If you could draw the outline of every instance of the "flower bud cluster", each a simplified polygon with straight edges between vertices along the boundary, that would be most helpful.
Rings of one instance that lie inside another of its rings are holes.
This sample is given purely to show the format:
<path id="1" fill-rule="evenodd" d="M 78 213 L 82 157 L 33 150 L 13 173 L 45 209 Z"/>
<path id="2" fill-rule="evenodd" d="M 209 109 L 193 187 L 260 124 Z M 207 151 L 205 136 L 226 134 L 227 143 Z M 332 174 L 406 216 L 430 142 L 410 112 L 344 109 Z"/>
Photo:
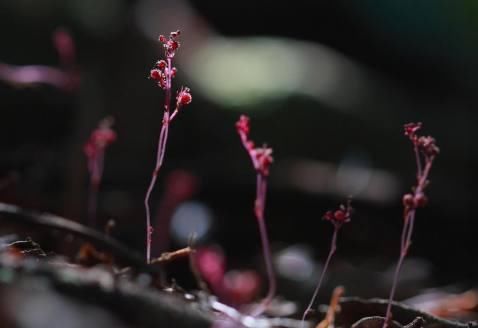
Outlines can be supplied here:
<path id="1" fill-rule="evenodd" d="M 434 138 L 430 136 L 420 136 L 416 133 L 422 128 L 422 122 L 416 123 L 409 123 L 404 125 L 404 132 L 406 136 L 408 136 L 414 145 L 424 156 L 429 157 L 433 157 L 439 154 L 440 149 L 436 146 L 436 142 Z"/>
<path id="2" fill-rule="evenodd" d="M 273 162 L 272 152 L 273 152 L 272 148 L 268 147 L 265 144 L 261 147 L 255 147 L 255 143 L 249 139 L 250 127 L 250 118 L 244 115 L 241 115 L 235 126 L 237 131 L 240 136 L 244 146 L 248 152 L 250 156 L 254 166 L 255 170 L 260 174 L 264 176 L 268 176 L 270 166 Z"/>
<path id="3" fill-rule="evenodd" d="M 347 205 L 341 204 L 337 210 L 333 211 L 328 211 L 324 214 L 323 219 L 328 221 L 332 223 L 334 226 L 339 227 L 343 225 L 345 223 L 350 222 L 352 213 L 352 208 L 349 201 Z"/>

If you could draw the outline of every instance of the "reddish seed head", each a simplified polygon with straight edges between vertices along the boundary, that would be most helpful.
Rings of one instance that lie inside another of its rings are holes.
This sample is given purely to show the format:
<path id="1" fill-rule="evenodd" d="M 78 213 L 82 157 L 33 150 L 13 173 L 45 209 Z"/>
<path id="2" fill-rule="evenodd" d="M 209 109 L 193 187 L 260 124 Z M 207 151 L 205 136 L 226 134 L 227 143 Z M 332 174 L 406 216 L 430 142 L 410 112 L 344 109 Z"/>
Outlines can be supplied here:
<path id="1" fill-rule="evenodd" d="M 410 137 L 410 139 L 413 139 L 417 131 L 422 127 L 422 123 L 421 122 L 415 123 L 411 122 L 404 125 L 404 131 L 405 135 Z"/>
<path id="2" fill-rule="evenodd" d="M 336 210 L 334 213 L 334 219 L 341 222 L 345 220 L 346 216 L 345 212 L 341 210 Z"/>
<path id="3" fill-rule="evenodd" d="M 179 48 L 179 43 L 176 41 L 171 40 L 171 41 L 168 42 L 168 47 L 172 50 L 174 51 L 175 50 Z"/>
<path id="4" fill-rule="evenodd" d="M 162 72 L 158 69 L 152 69 L 150 72 L 150 78 L 156 81 L 158 81 L 162 79 Z"/>
<path id="5" fill-rule="evenodd" d="M 341 225 L 350 221 L 352 212 L 352 208 L 350 205 L 350 200 L 345 207 L 345 205 L 340 205 L 339 209 L 338 209 L 334 211 L 327 211 L 322 218 L 330 222 L 336 226 L 336 227 L 340 227 Z"/>
<path id="6" fill-rule="evenodd" d="M 157 60 L 156 66 L 158 69 L 163 70 L 164 70 L 167 64 L 165 60 L 159 60 L 158 62 Z"/>
<path id="7" fill-rule="evenodd" d="M 425 137 L 423 136 L 418 138 L 418 145 L 425 155 L 430 156 L 434 156 L 438 155 L 440 150 L 439 149 L 436 145 L 435 140 L 433 137 L 429 136 Z"/>
<path id="8" fill-rule="evenodd" d="M 190 89 L 186 87 L 185 88 L 181 88 L 177 96 L 177 107 L 182 106 L 190 104 L 192 100 L 192 97 L 190 93 Z"/>

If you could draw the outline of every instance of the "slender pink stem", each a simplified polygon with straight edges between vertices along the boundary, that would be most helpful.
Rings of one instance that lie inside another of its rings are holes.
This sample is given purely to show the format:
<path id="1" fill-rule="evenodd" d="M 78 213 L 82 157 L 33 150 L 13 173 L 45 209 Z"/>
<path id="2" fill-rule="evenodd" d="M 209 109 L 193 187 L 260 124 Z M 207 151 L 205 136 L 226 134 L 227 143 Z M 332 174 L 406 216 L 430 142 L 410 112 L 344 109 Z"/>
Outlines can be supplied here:
<path id="1" fill-rule="evenodd" d="M 104 162 L 104 150 L 98 150 L 97 154 L 91 159 L 89 164 L 90 170 L 90 182 L 88 200 L 88 222 L 89 226 L 95 228 L 97 223 L 96 218 L 97 207 L 99 186 L 100 186 L 103 174 Z"/>
<path id="2" fill-rule="evenodd" d="M 330 246 L 330 250 L 322 271 L 310 302 L 307 307 L 303 314 L 301 322 L 301 327 L 303 327 L 305 322 L 305 319 L 308 313 L 311 309 L 316 299 L 320 288 L 324 277 L 327 270 L 332 257 L 334 254 L 336 250 L 336 243 L 338 231 L 340 227 L 339 225 L 335 225 L 334 227 L 334 231 L 331 242 Z"/>
<path id="3" fill-rule="evenodd" d="M 390 320 L 392 316 L 391 310 L 392 304 L 395 294 L 396 288 L 398 281 L 398 277 L 401 270 L 402 265 L 405 258 L 408 253 L 409 248 L 411 244 L 411 238 L 413 230 L 413 225 L 415 217 L 415 210 L 410 210 L 404 224 L 402 232 L 402 236 L 406 236 L 404 242 L 402 243 L 400 255 L 399 260 L 396 267 L 393 279 L 393 282 L 389 297 L 388 302 L 385 319 L 384 323 L 383 328 L 387 328 Z"/>
<path id="4" fill-rule="evenodd" d="M 145 196 L 144 202 L 146 213 L 146 262 L 149 263 L 151 256 L 152 231 L 151 216 L 149 201 L 157 179 L 160 170 L 162 166 L 166 149 L 166 145 L 168 137 L 170 118 L 171 88 L 171 79 L 172 81 L 171 71 L 172 63 L 171 58 L 167 57 L 168 66 L 165 92 L 164 111 L 161 130 L 158 142 L 156 161 L 155 169 L 152 174 L 152 177 Z"/>
<path id="5" fill-rule="evenodd" d="M 414 145 L 414 152 L 416 161 L 417 171 L 417 180 L 419 180 L 422 175 L 422 165 L 420 156 L 418 146 L 416 145 Z"/>
<path id="6" fill-rule="evenodd" d="M 93 228 L 97 227 L 96 226 L 96 215 L 97 203 L 99 184 L 92 182 L 90 182 L 88 197 L 88 225 Z"/>
<path id="7" fill-rule="evenodd" d="M 257 177 L 257 188 L 255 208 L 255 212 L 259 227 L 263 252 L 263 256 L 265 261 L 267 275 L 269 283 L 268 293 L 251 315 L 257 316 L 263 313 L 267 308 L 271 302 L 276 292 L 276 280 L 273 268 L 271 250 L 267 230 L 265 224 L 264 213 L 266 198 L 267 184 L 266 177 L 258 172 Z"/>
<path id="8" fill-rule="evenodd" d="M 163 121 L 158 143 L 157 155 L 155 168 L 153 172 L 152 177 L 145 196 L 144 203 L 146 211 L 146 259 L 148 264 L 150 262 L 151 254 L 152 232 L 151 217 L 151 213 L 149 203 L 150 197 L 153 190 L 160 170 L 163 162 L 164 155 L 166 148 L 166 142 L 167 140 L 169 123 L 165 123 L 168 118 L 168 112 L 165 111 L 163 117 Z"/>
<path id="9" fill-rule="evenodd" d="M 404 260 L 408 253 L 411 243 L 411 239 L 413 232 L 415 218 L 416 212 L 416 208 L 405 208 L 404 215 L 404 224 L 402 229 L 401 242 L 401 248 L 399 260 L 396 267 L 393 279 L 392 287 L 390 292 L 383 328 L 387 328 L 392 317 L 391 307 L 395 294 L 399 274 Z M 421 194 L 426 186 L 428 176 L 433 163 L 433 157 L 426 159 L 425 166 L 422 170 L 420 157 L 416 146 L 415 149 L 416 161 L 418 166 L 417 171 L 417 185 L 414 191 L 414 196 Z"/>

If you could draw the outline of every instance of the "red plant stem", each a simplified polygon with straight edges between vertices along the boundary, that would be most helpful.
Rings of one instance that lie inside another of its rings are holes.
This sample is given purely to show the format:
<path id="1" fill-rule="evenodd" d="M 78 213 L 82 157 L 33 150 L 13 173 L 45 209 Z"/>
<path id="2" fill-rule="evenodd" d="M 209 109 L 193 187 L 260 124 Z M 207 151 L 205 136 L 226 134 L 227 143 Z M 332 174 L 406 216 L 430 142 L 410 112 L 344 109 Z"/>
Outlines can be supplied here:
<path id="1" fill-rule="evenodd" d="M 104 162 L 104 150 L 98 150 L 97 154 L 90 161 L 90 182 L 88 200 L 88 223 L 90 227 L 95 228 L 97 223 L 96 221 L 96 217 L 99 187 L 102 179 L 103 174 Z"/>
<path id="2" fill-rule="evenodd" d="M 276 292 L 276 281 L 272 263 L 272 258 L 267 230 L 265 225 L 264 212 L 266 199 L 267 183 L 266 176 L 260 173 L 257 173 L 257 187 L 255 205 L 255 214 L 258 222 L 263 252 L 263 256 L 265 261 L 267 275 L 269 283 L 268 291 L 266 297 L 261 302 L 257 308 L 250 315 L 257 316 L 263 313 L 267 308 L 271 302 Z"/>
<path id="3" fill-rule="evenodd" d="M 146 213 L 146 262 L 149 263 L 151 256 L 152 231 L 151 218 L 151 213 L 149 204 L 149 200 L 157 179 L 160 170 L 162 166 L 166 149 L 166 145 L 168 137 L 170 118 L 171 87 L 171 71 L 172 63 L 171 58 L 167 57 L 168 66 L 165 92 L 164 111 L 161 130 L 158 142 L 156 162 L 155 168 L 152 174 L 151 180 L 145 196 L 144 202 Z"/>
<path id="4" fill-rule="evenodd" d="M 415 143 L 414 148 L 414 150 L 416 162 L 417 170 L 417 180 L 419 180 L 422 174 L 421 169 L 422 171 L 422 165 L 419 152 L 418 146 Z"/>
<path id="5" fill-rule="evenodd" d="M 304 325 L 305 319 L 308 313 L 311 309 L 316 299 L 324 277 L 327 270 L 330 262 L 336 250 L 336 245 L 337 235 L 340 228 L 340 225 L 334 225 L 334 230 L 331 242 L 330 247 L 329 253 L 320 276 L 319 279 L 318 283 L 315 289 L 312 297 L 311 300 L 303 314 L 301 322 L 301 327 L 305 326 Z"/>
<path id="6" fill-rule="evenodd" d="M 416 209 L 412 208 L 406 207 L 404 211 L 404 224 L 402 229 L 401 242 L 401 248 L 399 260 L 396 267 L 393 279 L 393 282 L 388 301 L 385 319 L 383 326 L 383 328 L 387 328 L 392 316 L 391 310 L 392 304 L 395 294 L 399 274 L 404 260 L 407 254 L 411 244 L 411 239 L 413 231 Z M 415 152 L 417 160 L 418 169 L 417 170 L 417 186 L 413 192 L 414 196 L 423 192 L 427 182 L 427 178 L 433 163 L 433 157 L 426 159 L 426 163 L 422 172 L 421 167 L 421 163 L 417 148 L 415 146 Z"/>
<path id="7" fill-rule="evenodd" d="M 408 215 L 405 219 L 405 221 L 402 232 L 402 238 L 404 241 L 402 242 L 400 256 L 395 271 L 391 291 L 389 297 L 388 302 L 385 319 L 384 323 L 383 328 L 387 328 L 392 315 L 391 308 L 395 293 L 399 274 L 404 260 L 408 252 L 409 247 L 411 243 L 411 238 L 415 216 L 415 210 L 410 210 L 412 211 L 408 211 Z"/>
<path id="8" fill-rule="evenodd" d="M 96 226 L 96 215 L 97 203 L 99 184 L 91 182 L 89 187 L 88 200 L 88 224 L 90 227 L 95 228 Z"/>

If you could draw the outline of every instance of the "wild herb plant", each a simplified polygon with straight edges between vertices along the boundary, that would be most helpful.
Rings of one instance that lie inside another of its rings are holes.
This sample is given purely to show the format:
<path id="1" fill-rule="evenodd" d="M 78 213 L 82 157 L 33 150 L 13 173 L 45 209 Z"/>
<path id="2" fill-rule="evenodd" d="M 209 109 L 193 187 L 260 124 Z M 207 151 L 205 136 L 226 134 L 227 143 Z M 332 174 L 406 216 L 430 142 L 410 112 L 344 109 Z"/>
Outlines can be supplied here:
<path id="1" fill-rule="evenodd" d="M 416 133 L 422 128 L 422 123 L 409 123 L 404 125 L 404 132 L 409 138 L 412 143 L 417 168 L 416 175 L 416 184 L 412 187 L 412 191 L 403 196 L 403 208 L 404 206 L 403 217 L 404 222 L 402 230 L 400 248 L 400 256 L 395 271 L 392 286 L 389 297 L 383 328 L 387 328 L 392 318 L 391 308 L 396 289 L 399 274 L 404 260 L 409 250 L 411 243 L 411 238 L 413 233 L 414 223 L 417 209 L 426 206 L 428 199 L 425 194 L 425 190 L 429 184 L 428 177 L 434 161 L 436 157 L 439 153 L 439 149 L 436 145 L 435 139 L 430 136 L 420 136 Z"/>
<path id="2" fill-rule="evenodd" d="M 323 219 L 331 222 L 334 227 L 328 255 L 321 273 L 317 284 L 312 297 L 306 309 L 303 314 L 302 319 L 302 328 L 304 325 L 305 319 L 307 315 L 312 308 L 316 299 L 324 277 L 327 270 L 330 262 L 337 249 L 337 236 L 339 231 L 343 225 L 351 220 L 352 209 L 350 199 L 346 205 L 340 205 L 338 209 L 334 211 L 327 211 L 324 216 Z"/>
<path id="3" fill-rule="evenodd" d="M 174 110 L 171 110 L 172 86 L 172 79 L 175 77 L 177 70 L 172 64 L 173 59 L 180 45 L 177 39 L 180 35 L 180 30 L 170 33 L 169 38 L 162 35 L 159 36 L 159 40 L 163 45 L 165 52 L 165 59 L 157 61 L 154 68 L 150 72 L 150 77 L 165 93 L 163 115 L 159 137 L 157 148 L 156 162 L 148 188 L 145 195 L 144 202 L 146 214 L 146 262 L 149 263 L 151 256 L 151 246 L 153 229 L 151 223 L 151 213 L 149 200 L 164 160 L 170 124 L 179 112 L 182 107 L 191 103 L 192 99 L 189 88 L 182 86 L 176 94 L 176 100 Z"/>
<path id="4" fill-rule="evenodd" d="M 253 311 L 252 315 L 259 315 L 265 311 L 271 302 L 276 292 L 276 280 L 273 268 L 271 251 L 266 227 L 264 214 L 266 202 L 267 184 L 267 179 L 269 175 L 269 168 L 273 161 L 272 153 L 272 149 L 265 145 L 256 148 L 254 142 L 249 139 L 250 127 L 250 118 L 242 114 L 236 124 L 236 129 L 240 137 L 243 146 L 249 155 L 256 173 L 256 197 L 254 207 L 254 212 L 258 223 L 263 253 L 269 285 L 267 294 L 258 307 Z"/>

